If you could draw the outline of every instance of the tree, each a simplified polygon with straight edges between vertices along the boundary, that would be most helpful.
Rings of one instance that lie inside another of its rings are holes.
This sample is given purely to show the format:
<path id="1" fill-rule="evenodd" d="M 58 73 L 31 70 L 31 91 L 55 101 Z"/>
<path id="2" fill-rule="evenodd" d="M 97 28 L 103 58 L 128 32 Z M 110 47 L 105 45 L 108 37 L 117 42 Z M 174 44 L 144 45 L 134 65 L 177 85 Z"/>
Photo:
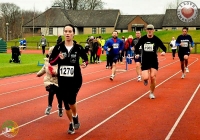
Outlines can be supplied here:
<path id="1" fill-rule="evenodd" d="M 54 3 L 55 6 L 56 4 L 60 6 L 64 9 L 69 10 L 94 10 L 103 9 L 103 7 L 105 3 L 103 2 L 101 1 L 103 0 L 55 0 Z"/>
<path id="2" fill-rule="evenodd" d="M 23 24 L 33 19 L 33 15 L 37 16 L 37 15 L 41 14 L 39 12 L 29 11 L 25 11 L 20 9 L 19 6 L 16 5 L 12 3 L 0 3 L 0 25 L 2 28 L 0 30 L 0 34 L 1 36 L 5 41 L 7 32 L 6 29 L 6 23 L 9 23 L 9 27 L 8 25 L 10 35 L 9 36 L 9 40 L 12 39 L 16 38 L 23 37 L 23 33 L 22 28 Z"/>
<path id="3" fill-rule="evenodd" d="M 2 35 L 5 40 L 7 32 L 5 27 L 7 22 L 8 24 L 9 22 L 9 30 L 10 34 L 12 31 L 12 36 L 9 37 L 15 36 L 21 31 L 19 30 L 21 29 L 17 28 L 19 24 L 18 20 L 19 18 L 20 11 L 18 10 L 20 9 L 17 5 L 10 3 L 0 3 L 0 10 L 2 22 L 2 27 L 4 27 L 4 30 L 2 31 Z"/>

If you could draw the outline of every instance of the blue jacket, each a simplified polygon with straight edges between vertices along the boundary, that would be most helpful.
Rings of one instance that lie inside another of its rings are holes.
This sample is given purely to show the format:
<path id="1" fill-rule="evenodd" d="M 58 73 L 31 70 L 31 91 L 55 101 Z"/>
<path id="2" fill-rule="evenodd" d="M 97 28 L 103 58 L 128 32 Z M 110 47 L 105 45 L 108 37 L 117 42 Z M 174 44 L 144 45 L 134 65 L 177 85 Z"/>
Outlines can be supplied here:
<path id="1" fill-rule="evenodd" d="M 107 40 L 104 46 L 108 46 L 106 47 L 111 48 L 111 51 L 110 49 L 109 54 L 114 55 L 120 54 L 119 53 L 119 51 L 122 51 L 124 46 L 124 44 L 122 40 L 117 38 L 116 39 L 110 38 L 112 39 Z"/>

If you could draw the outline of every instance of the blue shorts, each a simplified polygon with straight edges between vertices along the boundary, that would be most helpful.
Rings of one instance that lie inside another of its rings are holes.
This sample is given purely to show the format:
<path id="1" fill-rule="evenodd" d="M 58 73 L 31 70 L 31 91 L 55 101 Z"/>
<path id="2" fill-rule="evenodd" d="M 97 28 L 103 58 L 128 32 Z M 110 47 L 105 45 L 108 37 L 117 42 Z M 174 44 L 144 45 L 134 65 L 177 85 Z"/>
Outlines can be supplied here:
<path id="1" fill-rule="evenodd" d="M 119 54 L 115 54 L 117 55 L 110 55 L 110 59 L 112 64 L 113 62 L 116 63 L 117 63 L 117 62 L 119 58 Z"/>

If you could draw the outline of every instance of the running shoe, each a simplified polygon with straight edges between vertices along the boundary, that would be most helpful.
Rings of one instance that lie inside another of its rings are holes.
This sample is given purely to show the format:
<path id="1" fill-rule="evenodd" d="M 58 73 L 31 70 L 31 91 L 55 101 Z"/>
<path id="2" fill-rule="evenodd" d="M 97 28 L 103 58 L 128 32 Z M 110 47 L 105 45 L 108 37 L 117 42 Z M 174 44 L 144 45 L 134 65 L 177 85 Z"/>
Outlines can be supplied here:
<path id="1" fill-rule="evenodd" d="M 185 74 L 183 72 L 181 78 L 184 79 L 185 78 Z"/>
<path id="2" fill-rule="evenodd" d="M 58 116 L 61 117 L 63 116 L 63 109 L 61 107 L 60 109 L 58 105 Z"/>
<path id="3" fill-rule="evenodd" d="M 151 99 L 155 99 L 155 95 L 151 92 L 150 91 L 149 98 Z"/>
<path id="4" fill-rule="evenodd" d="M 75 132 L 74 126 L 73 123 L 70 123 L 69 126 L 68 134 L 74 134 Z"/>
<path id="5" fill-rule="evenodd" d="M 144 85 L 147 86 L 148 84 L 148 80 L 144 80 Z"/>
<path id="6" fill-rule="evenodd" d="M 189 72 L 189 71 L 188 67 L 185 67 L 185 70 L 188 74 Z"/>
<path id="7" fill-rule="evenodd" d="M 75 130 L 79 129 L 80 125 L 80 123 L 78 119 L 78 115 L 75 117 L 73 117 L 73 121 Z"/>
<path id="8" fill-rule="evenodd" d="M 141 76 L 138 76 L 137 82 L 138 80 L 138 82 L 142 81 Z"/>
<path id="9" fill-rule="evenodd" d="M 106 66 L 106 70 L 107 69 L 110 67 Z"/>
<path id="10" fill-rule="evenodd" d="M 111 75 L 110 78 L 111 81 L 113 81 L 115 75 Z"/>
<path id="11" fill-rule="evenodd" d="M 45 111 L 45 114 L 48 115 L 50 114 L 52 107 L 50 106 L 48 106 Z"/>

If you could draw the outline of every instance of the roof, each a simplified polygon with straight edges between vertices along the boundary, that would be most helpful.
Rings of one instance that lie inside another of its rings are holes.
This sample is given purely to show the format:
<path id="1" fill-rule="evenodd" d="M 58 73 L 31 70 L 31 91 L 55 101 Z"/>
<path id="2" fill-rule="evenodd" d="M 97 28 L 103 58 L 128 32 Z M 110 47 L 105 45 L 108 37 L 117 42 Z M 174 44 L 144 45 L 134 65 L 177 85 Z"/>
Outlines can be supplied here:
<path id="1" fill-rule="evenodd" d="M 34 22 L 34 26 L 37 27 L 62 27 L 67 24 L 71 23 L 71 22 L 66 16 L 62 9 L 58 7 L 53 7 L 55 8 L 51 8 L 46 11 L 40 15 L 36 17 L 35 16 Z M 32 27 L 33 25 L 33 20 L 32 20 L 28 22 L 23 25 L 23 27 Z"/>
<path id="2" fill-rule="evenodd" d="M 44 26 L 53 27 L 62 27 L 69 23 L 79 27 L 112 27 L 116 26 L 116 24 L 120 11 L 118 10 L 65 10 L 58 7 L 52 7 L 34 19 L 34 26 L 37 27 L 46 27 Z M 32 27 L 33 25 L 33 20 L 32 20 L 22 26 L 26 27 Z"/>
<path id="3" fill-rule="evenodd" d="M 116 24 L 116 29 L 127 29 L 128 24 L 137 16 L 135 15 L 120 15 L 118 19 L 117 26 Z"/>
<path id="4" fill-rule="evenodd" d="M 163 20 L 165 16 L 164 14 L 155 14 L 151 15 L 138 15 L 148 24 L 153 24 L 155 29 L 161 29 L 162 28 Z"/>
<path id="5" fill-rule="evenodd" d="M 77 26 L 80 27 L 111 27 L 115 26 L 116 23 L 120 12 L 119 10 L 66 10 L 66 13 L 71 21 Z"/>
<path id="6" fill-rule="evenodd" d="M 179 27 L 187 26 L 194 27 L 198 27 L 200 26 L 199 22 L 200 24 L 200 14 L 198 14 L 196 19 L 190 22 L 187 22 L 187 23 L 180 20 L 177 15 L 177 10 L 175 9 L 167 9 L 165 15 L 163 22 L 163 25 L 161 26 L 166 27 L 174 27 L 172 26 Z M 198 13 L 200 13 L 200 9 L 198 9 Z"/>

